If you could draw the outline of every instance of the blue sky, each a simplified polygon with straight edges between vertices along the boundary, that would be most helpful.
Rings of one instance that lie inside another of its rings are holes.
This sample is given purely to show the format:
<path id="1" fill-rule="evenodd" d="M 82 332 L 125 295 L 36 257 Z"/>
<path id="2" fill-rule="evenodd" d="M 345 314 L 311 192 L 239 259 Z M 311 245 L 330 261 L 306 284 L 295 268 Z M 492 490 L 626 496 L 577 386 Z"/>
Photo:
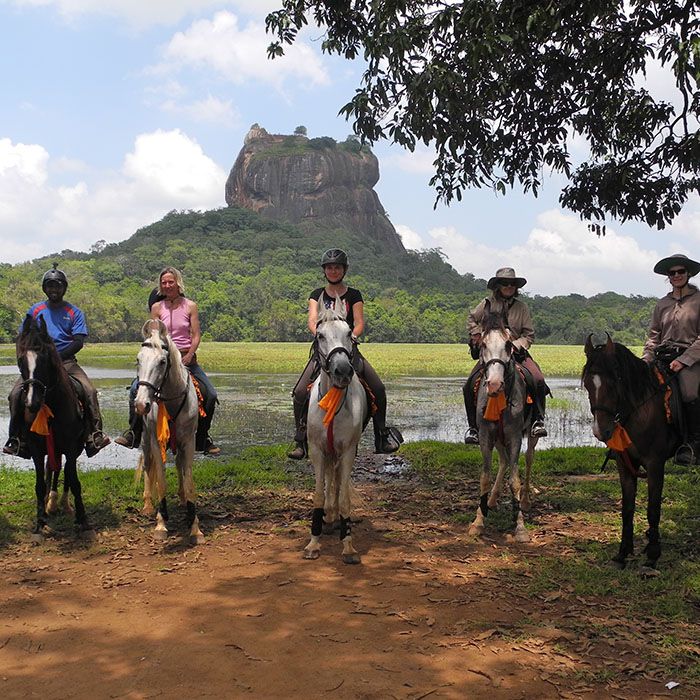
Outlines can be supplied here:
<path id="1" fill-rule="evenodd" d="M 271 133 L 291 133 L 299 125 L 306 126 L 310 137 L 329 136 L 344 141 L 352 126 L 336 115 L 357 87 L 363 65 L 320 54 L 321 30 L 309 29 L 282 60 L 267 61 L 264 16 L 279 5 L 271 0 L 0 0 L 2 109 L 0 113 L 0 261 L 14 263 L 65 249 L 88 250 L 97 240 L 120 241 L 174 209 L 206 209 L 224 206 L 224 183 L 250 126 L 257 122 Z M 412 154 L 382 142 L 373 148 L 381 164 L 377 193 L 408 248 L 442 248 L 454 268 L 486 279 L 505 264 L 528 279 L 527 292 L 549 296 L 574 292 L 589 296 L 603 291 L 659 296 L 668 290 L 665 279 L 650 272 L 656 260 L 674 252 L 700 256 L 700 204 L 696 198 L 688 204 L 672 228 L 659 232 L 638 224 L 609 223 L 607 237 L 598 239 L 576 216 L 557 207 L 561 180 L 548 180 L 538 200 L 514 192 L 500 197 L 489 191 L 470 191 L 460 204 L 434 209 L 435 193 L 428 187 L 433 159 L 427 148 Z M 654 93 L 672 96 L 669 78 L 660 70 L 649 70 L 648 86 Z"/>

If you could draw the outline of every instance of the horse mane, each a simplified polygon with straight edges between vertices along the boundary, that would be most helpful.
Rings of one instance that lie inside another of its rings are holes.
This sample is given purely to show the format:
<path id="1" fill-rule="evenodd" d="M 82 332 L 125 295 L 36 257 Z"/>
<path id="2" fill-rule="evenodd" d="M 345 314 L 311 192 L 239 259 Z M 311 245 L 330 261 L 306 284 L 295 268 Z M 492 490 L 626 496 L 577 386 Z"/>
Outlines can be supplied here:
<path id="1" fill-rule="evenodd" d="M 492 331 L 497 330 L 503 332 L 508 332 L 502 315 L 496 312 L 489 312 L 484 318 L 481 323 L 482 329 L 482 334 L 484 335 Z"/>
<path id="2" fill-rule="evenodd" d="M 620 395 L 635 403 L 645 400 L 650 393 L 658 389 L 659 385 L 651 366 L 636 356 L 624 345 L 618 342 L 614 342 L 614 354 L 607 353 L 605 344 L 597 345 L 584 365 L 581 376 L 583 380 L 587 373 L 594 370 L 612 377 L 620 384 Z"/>
<path id="3" fill-rule="evenodd" d="M 347 322 L 346 316 L 344 312 L 341 312 L 335 309 L 334 306 L 326 307 L 323 305 L 319 312 L 317 321 L 317 325 L 323 323 L 333 321 L 342 321 Z"/>
<path id="4" fill-rule="evenodd" d="M 24 356 L 31 351 L 47 357 L 50 365 L 56 374 L 57 383 L 62 386 L 64 391 L 72 391 L 72 383 L 54 343 L 48 335 L 42 332 L 34 319 L 32 319 L 31 323 L 24 329 L 20 333 L 17 338 L 16 345 L 16 354 L 18 359 Z"/>

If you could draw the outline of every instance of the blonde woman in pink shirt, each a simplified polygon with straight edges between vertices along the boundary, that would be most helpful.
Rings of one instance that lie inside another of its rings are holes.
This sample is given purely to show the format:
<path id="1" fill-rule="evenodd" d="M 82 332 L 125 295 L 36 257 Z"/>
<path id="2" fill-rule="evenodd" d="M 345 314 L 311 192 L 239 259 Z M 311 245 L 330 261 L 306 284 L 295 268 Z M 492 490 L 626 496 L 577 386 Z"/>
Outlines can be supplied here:
<path id="1" fill-rule="evenodd" d="M 220 449 L 214 443 L 209 434 L 209 430 L 217 401 L 217 392 L 209 379 L 197 361 L 196 353 L 201 340 L 201 330 L 197 304 L 185 296 L 184 284 L 181 272 L 173 267 L 165 267 L 159 275 L 158 292 L 160 299 L 151 306 L 151 318 L 159 319 L 165 324 L 174 343 L 180 351 L 183 362 L 191 374 L 197 381 L 204 399 L 204 409 L 206 417 L 200 417 L 196 440 L 196 449 L 212 456 L 220 454 Z M 142 421 L 137 419 L 131 420 L 132 411 L 130 405 L 130 429 L 114 441 L 118 444 L 132 448 L 140 444 Z M 132 394 L 136 387 L 132 386 Z"/>

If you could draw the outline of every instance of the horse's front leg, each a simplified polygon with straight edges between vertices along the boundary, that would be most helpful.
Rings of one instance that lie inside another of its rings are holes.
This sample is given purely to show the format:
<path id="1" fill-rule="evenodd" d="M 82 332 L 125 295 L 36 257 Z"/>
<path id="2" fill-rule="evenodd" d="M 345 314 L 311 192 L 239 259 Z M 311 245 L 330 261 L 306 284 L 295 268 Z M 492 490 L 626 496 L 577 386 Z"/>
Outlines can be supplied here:
<path id="1" fill-rule="evenodd" d="M 361 564 L 361 556 L 355 549 L 352 542 L 351 520 L 352 496 L 351 476 L 355 455 L 355 450 L 346 450 L 336 468 L 339 481 L 338 498 L 338 507 L 340 518 L 340 539 L 343 545 L 342 556 L 343 562 L 347 564 Z"/>
<path id="2" fill-rule="evenodd" d="M 632 474 L 625 466 L 622 459 L 616 455 L 616 460 L 618 468 L 622 494 L 622 529 L 620 546 L 617 555 L 613 557 L 614 564 L 619 568 L 625 568 L 627 556 L 632 555 L 634 551 L 633 532 L 633 521 L 635 509 L 635 504 L 637 488 L 637 477 Z"/>
<path id="3" fill-rule="evenodd" d="M 324 512 L 325 458 L 321 452 L 312 441 L 309 441 L 309 457 L 311 462 L 314 466 L 315 476 L 315 488 L 313 500 L 313 507 L 311 525 L 311 539 L 304 549 L 303 556 L 306 559 L 315 559 L 319 557 L 321 547 L 320 542 L 323 526 Z"/>
<path id="4" fill-rule="evenodd" d="M 181 500 L 184 499 L 184 503 L 187 510 L 187 522 L 190 529 L 189 538 L 191 544 L 203 544 L 205 540 L 204 536 L 199 526 L 199 521 L 196 511 L 196 496 L 193 475 L 193 463 L 195 447 L 194 432 L 192 432 L 192 438 L 187 440 L 184 445 L 178 445 L 178 451 L 176 459 L 177 468 L 181 481 Z"/>
<path id="5" fill-rule="evenodd" d="M 87 534 L 92 532 L 91 526 L 89 525 L 84 504 L 82 497 L 82 490 L 77 471 L 77 455 L 73 455 L 67 456 L 64 469 L 64 479 L 73 496 L 73 500 L 75 505 L 75 522 L 81 532 Z"/>
<path id="6" fill-rule="evenodd" d="M 496 508 L 503 489 L 507 467 L 512 464 L 512 453 L 500 441 L 495 445 L 499 456 L 499 468 L 492 488 L 488 498 L 488 507 L 492 509 Z"/>
<path id="7" fill-rule="evenodd" d="M 35 479 L 36 515 L 36 520 L 33 533 L 35 539 L 41 540 L 44 532 L 48 531 L 48 527 L 47 523 L 48 517 L 46 510 L 46 483 L 44 473 L 44 455 L 32 454 L 32 458 L 35 466 Z"/>
<path id="8" fill-rule="evenodd" d="M 646 534 L 648 542 L 645 551 L 647 558 L 644 567 L 655 568 L 661 553 L 659 526 L 660 520 L 662 496 L 664 481 L 664 460 L 658 460 L 654 463 L 647 465 L 648 496 L 647 517 L 649 527 Z"/>
<path id="9" fill-rule="evenodd" d="M 487 445 L 483 440 L 481 443 L 482 459 L 483 464 L 480 479 L 480 501 L 475 518 L 469 528 L 468 533 L 471 536 L 480 536 L 483 532 L 485 525 L 485 519 L 489 512 L 488 496 L 491 485 L 492 447 L 490 441 Z M 480 441 L 483 436 L 480 435 Z"/>
<path id="10" fill-rule="evenodd" d="M 167 486 L 166 481 L 165 467 L 155 433 L 155 425 L 152 430 L 147 429 L 144 436 L 148 441 L 148 445 L 144 445 L 144 484 L 152 490 L 154 483 L 158 501 L 155 511 L 156 523 L 153 535 L 155 540 L 164 541 L 168 538 L 167 522 L 169 517 L 167 508 L 166 493 Z"/>
<path id="11" fill-rule="evenodd" d="M 517 542 L 524 543 L 530 541 L 530 537 L 525 526 L 520 500 L 522 489 L 519 474 L 519 466 L 518 462 L 519 456 L 517 452 L 512 455 L 513 461 L 511 466 L 510 485 L 514 519 L 515 523 L 514 538 Z"/>

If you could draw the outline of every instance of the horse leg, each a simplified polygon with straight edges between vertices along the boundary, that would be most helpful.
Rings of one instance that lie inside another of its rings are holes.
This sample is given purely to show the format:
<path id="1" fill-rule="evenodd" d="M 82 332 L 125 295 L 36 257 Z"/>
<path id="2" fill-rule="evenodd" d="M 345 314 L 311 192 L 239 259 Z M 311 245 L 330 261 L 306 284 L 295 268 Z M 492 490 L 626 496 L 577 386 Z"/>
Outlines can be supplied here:
<path id="1" fill-rule="evenodd" d="M 313 500 L 313 509 L 311 527 L 311 539 L 304 549 L 303 556 L 306 559 L 315 559 L 319 557 L 321 548 L 320 543 L 320 539 L 322 532 L 324 516 L 324 493 L 325 471 L 325 461 L 324 457 L 315 445 L 311 441 L 309 444 L 309 456 L 315 470 L 315 490 Z"/>
<path id="2" fill-rule="evenodd" d="M 531 469 L 534 459 L 535 448 L 539 438 L 537 437 L 528 436 L 527 446 L 525 454 L 525 472 L 524 481 L 519 495 L 520 507 L 523 511 L 528 512 L 531 506 L 530 491 L 530 481 Z"/>
<path id="3" fill-rule="evenodd" d="M 499 498 L 503 488 L 503 483 L 505 479 L 505 474 L 508 464 L 512 464 L 512 460 L 506 447 L 499 443 L 496 447 L 499 457 L 499 468 L 492 488 L 488 498 L 488 506 L 491 510 L 497 507 Z"/>
<path id="4" fill-rule="evenodd" d="M 150 474 L 150 466 L 146 465 L 143 469 L 144 484 L 143 497 L 143 502 L 144 504 L 140 514 L 151 517 L 155 514 L 155 509 L 153 503 L 153 491 L 155 484 L 152 482 Z"/>
<path id="5" fill-rule="evenodd" d="M 646 533 L 648 542 L 645 551 L 647 557 L 644 567 L 654 569 L 661 554 L 659 527 L 662 495 L 664 479 L 664 464 L 661 459 L 647 466 L 648 496 L 647 517 L 649 528 Z"/>
<path id="6" fill-rule="evenodd" d="M 82 490 L 77 471 L 77 455 L 66 456 L 64 471 L 64 480 L 72 493 L 75 506 L 75 523 L 81 533 L 90 533 L 92 529 L 88 521 L 84 504 L 82 497 Z"/>
<path id="7" fill-rule="evenodd" d="M 182 492 L 181 503 L 184 499 L 184 504 L 187 510 L 187 524 L 190 529 L 189 538 L 191 544 L 203 544 L 205 540 L 204 536 L 199 526 L 199 521 L 196 511 L 196 498 L 192 467 L 195 449 L 194 436 L 185 445 L 178 445 L 176 462 L 181 481 L 180 491 Z"/>
<path id="8" fill-rule="evenodd" d="M 33 538 L 38 541 L 43 539 L 42 535 L 48 529 L 47 522 L 48 517 L 45 506 L 46 500 L 46 483 L 44 473 L 44 462 L 43 455 L 39 456 L 33 454 L 32 458 L 35 466 L 35 492 L 37 509 L 36 514 L 36 522 L 33 531 Z"/>
<path id="9" fill-rule="evenodd" d="M 617 567 L 621 569 L 625 568 L 627 556 L 633 554 L 634 550 L 633 533 L 633 521 L 637 488 L 637 477 L 632 474 L 625 466 L 620 458 L 616 457 L 622 492 L 622 530 L 620 546 L 617 555 L 613 557 L 613 562 Z"/>
<path id="10" fill-rule="evenodd" d="M 340 517 L 340 539 L 343 546 L 342 555 L 343 562 L 347 564 L 361 564 L 360 554 L 354 549 L 352 541 L 351 522 L 350 518 L 352 505 L 351 500 L 352 491 L 351 486 L 351 474 L 355 456 L 354 451 L 348 451 L 343 454 L 337 467 L 339 482 L 339 490 L 338 506 Z"/>
<path id="11" fill-rule="evenodd" d="M 46 488 L 48 491 L 48 495 L 46 499 L 46 510 L 48 514 L 55 514 L 58 510 L 58 495 L 57 491 L 58 485 L 59 472 L 50 470 L 48 466 L 48 459 L 45 468 L 45 474 Z"/>
<path id="12" fill-rule="evenodd" d="M 515 454 L 511 469 L 510 484 L 514 519 L 515 523 L 514 538 L 516 542 L 523 543 L 530 541 L 530 537 L 525 526 L 523 514 L 520 501 L 522 490 L 519 474 L 518 454 Z"/>
<path id="13" fill-rule="evenodd" d="M 485 519 L 488 514 L 489 509 L 488 500 L 488 495 L 491 485 L 491 477 L 492 451 L 491 447 L 482 447 L 482 452 L 483 464 L 480 479 L 480 503 L 477 509 L 476 515 L 474 520 L 470 526 L 468 532 L 469 536 L 480 536 L 483 532 L 485 525 Z"/>

